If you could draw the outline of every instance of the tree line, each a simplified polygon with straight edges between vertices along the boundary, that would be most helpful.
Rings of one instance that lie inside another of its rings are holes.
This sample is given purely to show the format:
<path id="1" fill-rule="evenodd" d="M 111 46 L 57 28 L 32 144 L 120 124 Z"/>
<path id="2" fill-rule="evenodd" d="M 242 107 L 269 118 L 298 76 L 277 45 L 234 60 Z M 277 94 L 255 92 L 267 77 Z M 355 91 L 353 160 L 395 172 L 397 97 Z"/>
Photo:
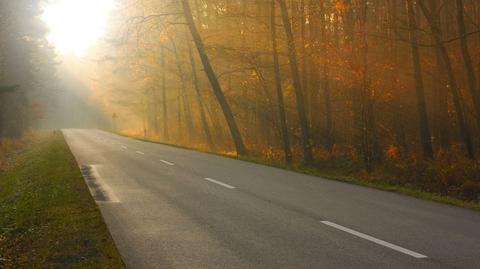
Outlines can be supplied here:
<path id="1" fill-rule="evenodd" d="M 38 127 L 47 107 L 51 102 L 52 93 L 55 83 L 55 52 L 46 39 L 47 30 L 39 17 L 41 12 L 40 1 L 14 0 L 16 1 L 0 0 L 0 121 L 0 138 L 20 138 L 24 132 L 34 127 Z"/>
<path id="2" fill-rule="evenodd" d="M 222 0 L 141 1 L 123 0 L 115 17 L 105 56 L 100 61 L 103 97 L 111 104 L 108 108 L 109 113 L 115 112 L 121 118 L 134 117 L 140 124 L 143 135 L 167 142 L 204 147 L 214 151 L 236 151 L 238 155 L 259 154 L 274 159 L 283 158 L 285 162 L 299 161 L 313 166 L 327 160 L 347 160 L 360 166 L 368 172 L 374 171 L 392 159 L 433 160 L 453 155 L 472 160 L 477 158 L 480 122 L 480 2 L 472 0 Z M 128 124 L 119 124 L 118 128 L 128 128 Z"/>

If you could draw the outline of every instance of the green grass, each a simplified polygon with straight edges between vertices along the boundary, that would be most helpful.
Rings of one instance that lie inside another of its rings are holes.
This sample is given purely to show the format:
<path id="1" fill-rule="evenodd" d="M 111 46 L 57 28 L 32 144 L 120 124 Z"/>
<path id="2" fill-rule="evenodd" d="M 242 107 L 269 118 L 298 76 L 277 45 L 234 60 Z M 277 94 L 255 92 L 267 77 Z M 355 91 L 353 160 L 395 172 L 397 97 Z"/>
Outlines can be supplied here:
<path id="1" fill-rule="evenodd" d="M 0 268 L 124 268 L 123 263 L 103 220 L 99 210 L 89 192 L 74 158 L 65 142 L 61 133 L 56 133 L 33 145 L 29 149 L 15 157 L 14 161 L 0 174 Z"/>
<path id="2" fill-rule="evenodd" d="M 215 152 L 205 151 L 194 148 L 145 139 L 132 136 L 126 136 L 134 139 L 146 142 L 162 144 L 179 148 L 193 150 L 221 156 L 245 161 L 278 168 L 328 179 L 344 182 L 361 186 L 373 188 L 385 191 L 398 193 L 418 198 L 442 203 L 475 210 L 480 211 L 480 204 L 475 202 L 458 199 L 459 198 L 424 191 L 409 187 L 391 184 L 379 181 L 374 182 L 364 179 L 359 176 L 348 175 L 339 170 L 329 169 L 322 169 L 315 167 L 305 166 L 301 164 L 286 165 L 285 163 L 278 161 L 279 162 L 268 161 L 258 156 L 236 156 Z"/>

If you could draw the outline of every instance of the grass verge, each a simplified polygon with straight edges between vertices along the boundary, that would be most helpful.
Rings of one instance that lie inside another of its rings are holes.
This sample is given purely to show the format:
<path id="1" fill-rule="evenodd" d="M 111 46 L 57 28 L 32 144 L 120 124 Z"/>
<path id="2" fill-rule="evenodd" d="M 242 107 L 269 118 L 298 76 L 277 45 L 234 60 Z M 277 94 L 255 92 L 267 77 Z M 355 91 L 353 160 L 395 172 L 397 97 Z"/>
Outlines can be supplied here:
<path id="1" fill-rule="evenodd" d="M 196 148 L 149 140 L 132 136 L 127 136 L 123 134 L 118 134 L 141 141 L 166 145 L 184 149 L 193 150 L 216 155 L 250 162 L 296 172 L 319 177 L 326 179 L 339 181 L 366 187 L 374 188 L 385 191 L 398 193 L 422 199 L 443 203 L 469 209 L 480 211 L 480 204 L 475 202 L 463 200 L 454 197 L 420 190 L 410 187 L 392 184 L 379 181 L 371 181 L 364 179 L 359 176 L 346 175 L 341 173 L 342 172 L 329 169 L 322 169 L 315 167 L 306 166 L 299 164 L 286 165 L 285 163 L 279 162 L 268 161 L 260 157 L 254 156 L 235 156 L 228 154 L 200 150 Z"/>
<path id="2" fill-rule="evenodd" d="M 29 149 L 15 157 L 0 174 L 0 268 L 124 268 L 123 263 L 103 220 L 99 210 L 89 192 L 74 158 L 65 142 L 62 133 L 55 133 L 31 145 Z"/>

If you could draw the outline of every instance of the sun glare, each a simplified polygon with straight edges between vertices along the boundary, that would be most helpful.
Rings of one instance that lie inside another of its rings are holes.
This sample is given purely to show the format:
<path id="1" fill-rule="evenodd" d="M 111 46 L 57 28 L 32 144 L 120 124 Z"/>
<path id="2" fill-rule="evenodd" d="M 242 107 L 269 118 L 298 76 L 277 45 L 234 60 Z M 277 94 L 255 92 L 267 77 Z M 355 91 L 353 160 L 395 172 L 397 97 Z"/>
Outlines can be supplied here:
<path id="1" fill-rule="evenodd" d="M 109 13 L 114 8 L 114 0 L 48 0 L 42 18 L 50 29 L 48 40 L 58 49 L 60 53 L 72 53 L 78 56 L 84 56 L 89 48 L 96 43 L 99 38 L 104 34 Z"/>

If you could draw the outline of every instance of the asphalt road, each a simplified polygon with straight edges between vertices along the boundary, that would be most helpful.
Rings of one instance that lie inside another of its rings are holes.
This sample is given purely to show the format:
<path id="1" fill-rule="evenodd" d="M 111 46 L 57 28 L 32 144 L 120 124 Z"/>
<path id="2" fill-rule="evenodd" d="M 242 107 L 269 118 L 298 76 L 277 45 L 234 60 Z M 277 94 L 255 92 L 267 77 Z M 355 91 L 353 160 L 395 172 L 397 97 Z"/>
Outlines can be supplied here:
<path id="1" fill-rule="evenodd" d="M 157 144 L 143 142 L 96 130 L 64 130 L 67 141 L 84 173 L 88 184 L 100 208 L 111 233 L 128 268 L 400 268 L 480 268 L 480 216 L 478 212 L 382 191 L 319 178 L 223 157 Z"/>

